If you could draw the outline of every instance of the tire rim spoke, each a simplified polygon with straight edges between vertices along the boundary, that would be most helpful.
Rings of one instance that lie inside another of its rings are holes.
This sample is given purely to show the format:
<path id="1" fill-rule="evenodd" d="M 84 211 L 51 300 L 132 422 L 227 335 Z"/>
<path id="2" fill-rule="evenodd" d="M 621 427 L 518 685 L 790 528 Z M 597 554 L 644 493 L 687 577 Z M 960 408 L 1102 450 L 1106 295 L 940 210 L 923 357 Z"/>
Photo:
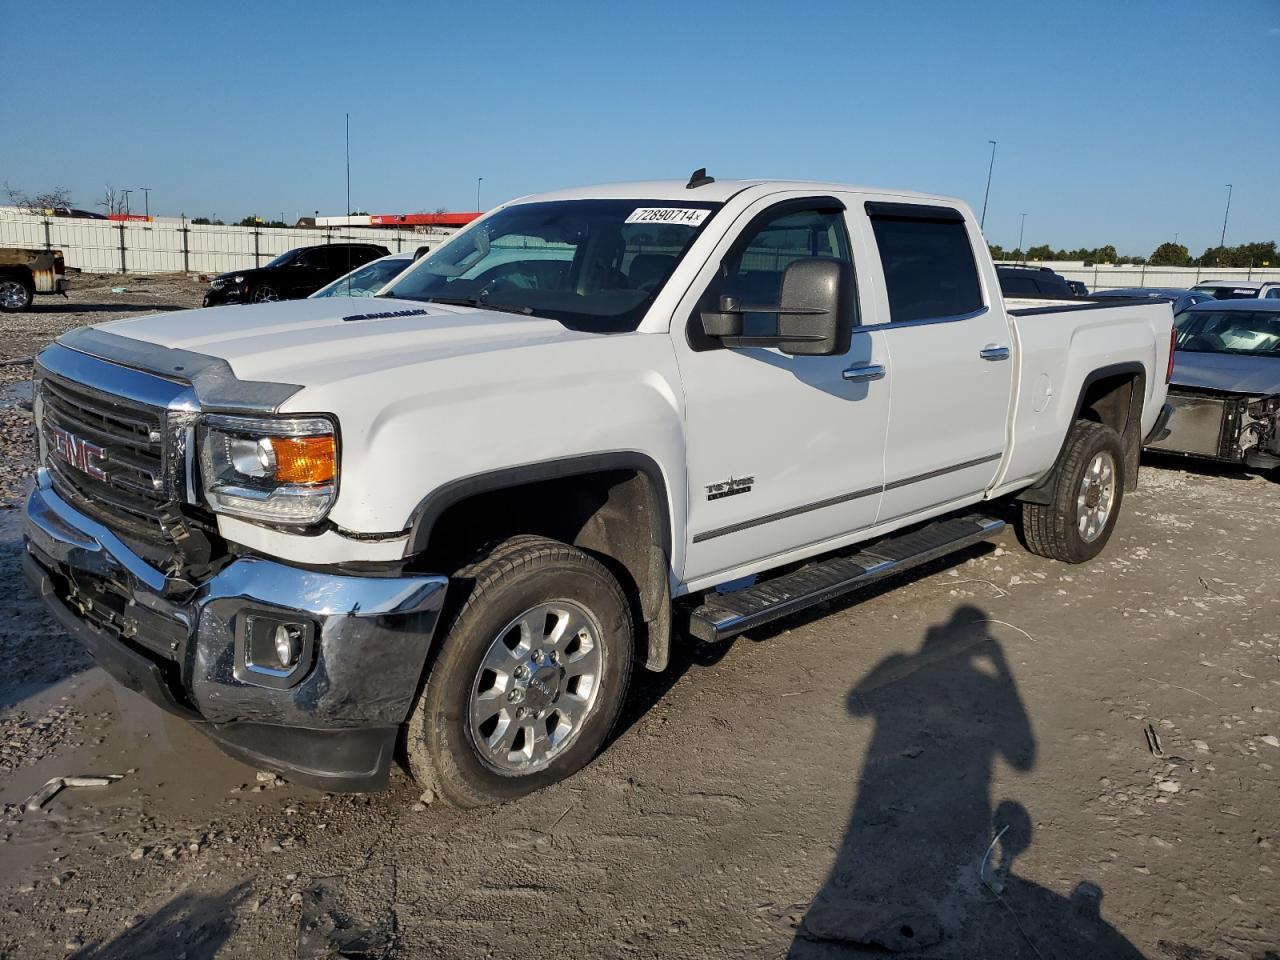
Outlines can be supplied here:
<path id="1" fill-rule="evenodd" d="M 468 707 L 469 731 L 481 760 L 504 775 L 531 773 L 544 767 L 572 744 L 598 701 L 604 654 L 600 640 L 601 630 L 595 617 L 575 601 L 560 600 L 544 602 L 521 613 L 493 638 L 482 657 L 471 690 Z"/>
<path id="2" fill-rule="evenodd" d="M 1079 535 L 1087 543 L 1094 543 L 1106 528 L 1111 516 L 1116 494 L 1116 470 L 1114 460 L 1110 453 L 1103 451 L 1093 456 L 1083 473 L 1076 497 L 1076 524 Z"/>

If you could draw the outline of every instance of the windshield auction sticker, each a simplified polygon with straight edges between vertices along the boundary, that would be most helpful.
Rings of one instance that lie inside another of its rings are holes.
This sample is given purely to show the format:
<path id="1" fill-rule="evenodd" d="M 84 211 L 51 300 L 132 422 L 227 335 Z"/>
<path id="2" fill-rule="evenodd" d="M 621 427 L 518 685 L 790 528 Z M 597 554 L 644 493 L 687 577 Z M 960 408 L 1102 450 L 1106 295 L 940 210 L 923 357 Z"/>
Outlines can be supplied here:
<path id="1" fill-rule="evenodd" d="M 683 225 L 693 227 L 699 226 L 711 212 L 707 209 L 691 208 L 637 208 L 626 218 L 625 223 L 653 223 Z"/>

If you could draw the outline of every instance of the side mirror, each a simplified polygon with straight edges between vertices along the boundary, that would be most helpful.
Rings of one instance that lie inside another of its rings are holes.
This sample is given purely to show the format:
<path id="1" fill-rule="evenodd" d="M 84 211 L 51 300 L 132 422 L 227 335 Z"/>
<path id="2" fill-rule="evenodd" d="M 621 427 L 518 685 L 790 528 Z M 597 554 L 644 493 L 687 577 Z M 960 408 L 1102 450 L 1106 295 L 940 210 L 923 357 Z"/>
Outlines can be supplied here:
<path id="1" fill-rule="evenodd" d="M 848 351 L 856 314 L 855 290 L 852 268 L 848 262 L 831 258 L 807 258 L 794 261 L 784 270 L 778 307 L 744 306 L 735 297 L 721 296 L 717 311 L 705 311 L 700 315 L 705 333 L 731 347 L 770 346 L 792 355 L 836 355 Z M 747 313 L 777 314 L 776 335 L 743 337 L 743 316 Z"/>
<path id="2" fill-rule="evenodd" d="M 845 353 L 849 348 L 856 309 L 851 263 L 831 258 L 794 260 L 783 273 L 778 324 L 779 349 L 785 353 L 797 355 L 831 355 Z"/>

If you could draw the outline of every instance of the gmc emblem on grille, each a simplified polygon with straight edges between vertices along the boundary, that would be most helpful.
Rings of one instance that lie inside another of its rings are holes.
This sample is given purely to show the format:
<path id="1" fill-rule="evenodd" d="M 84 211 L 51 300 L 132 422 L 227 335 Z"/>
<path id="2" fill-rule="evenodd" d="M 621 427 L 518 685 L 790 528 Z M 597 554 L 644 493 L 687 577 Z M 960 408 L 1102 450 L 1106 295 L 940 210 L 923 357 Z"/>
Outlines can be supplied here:
<path id="1" fill-rule="evenodd" d="M 61 428 L 51 424 L 49 428 L 52 441 L 52 455 L 62 461 L 94 478 L 105 481 L 107 477 L 104 467 L 107 457 L 107 451 L 102 447 L 91 443 Z"/>

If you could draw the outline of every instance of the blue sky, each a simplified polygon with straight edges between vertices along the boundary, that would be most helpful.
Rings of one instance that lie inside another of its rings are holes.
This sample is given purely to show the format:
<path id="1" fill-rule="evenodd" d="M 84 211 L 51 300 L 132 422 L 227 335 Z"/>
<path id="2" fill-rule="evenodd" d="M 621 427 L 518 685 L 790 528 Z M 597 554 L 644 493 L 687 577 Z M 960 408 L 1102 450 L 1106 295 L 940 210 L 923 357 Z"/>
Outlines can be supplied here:
<path id="1" fill-rule="evenodd" d="M 1113 243 L 1123 252 L 1144 254 L 1176 232 L 1195 254 L 1218 241 L 1227 183 L 1235 184 L 1227 242 L 1280 239 L 1280 122 L 1273 95 L 1280 70 L 1280 1 L 1044 3 L 900 2 L 504 2 L 58 3 L 53 32 L 45 5 L 0 0 L 4 18 L 22 35 L 48 41 L 5 45 L 0 79 L 26 92 L 0 102 L 2 128 L 23 133 L 0 140 L 0 179 L 29 191 L 67 185 L 83 207 L 99 200 L 104 186 L 151 187 L 152 213 L 239 217 L 343 212 L 343 113 L 351 111 L 352 205 L 377 212 L 473 208 L 480 175 L 483 206 L 542 189 L 631 178 L 682 177 L 701 165 L 720 177 L 800 177 L 916 189 L 961 196 L 980 209 L 991 139 L 999 140 L 986 231 L 990 241 L 1012 247 L 1027 211 L 1027 242 L 1069 247 Z"/>

